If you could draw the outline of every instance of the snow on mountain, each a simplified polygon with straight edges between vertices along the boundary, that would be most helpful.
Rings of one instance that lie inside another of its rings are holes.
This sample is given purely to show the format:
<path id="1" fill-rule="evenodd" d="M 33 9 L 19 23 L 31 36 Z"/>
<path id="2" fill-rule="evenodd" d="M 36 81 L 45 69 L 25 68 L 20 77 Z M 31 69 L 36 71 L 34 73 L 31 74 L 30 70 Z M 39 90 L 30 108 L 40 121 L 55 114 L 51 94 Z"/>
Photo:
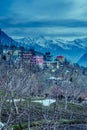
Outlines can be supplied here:
<path id="1" fill-rule="evenodd" d="M 54 44 L 62 48 L 63 49 L 71 49 L 72 47 L 76 47 L 84 49 L 87 49 L 87 38 L 81 39 L 77 39 L 73 41 L 66 41 L 61 39 L 55 38 L 54 39 L 50 37 L 48 38 L 49 37 L 40 36 L 36 37 L 32 38 L 34 37 L 28 37 L 16 40 L 19 42 L 29 45 L 30 44 L 34 45 L 37 44 L 41 46 L 46 48 L 50 46 L 52 44 Z"/>
<path id="2" fill-rule="evenodd" d="M 84 39 L 77 39 L 73 41 L 76 46 L 83 49 L 87 49 L 87 38 L 82 38 Z"/>
<path id="3" fill-rule="evenodd" d="M 17 40 L 17 41 L 21 43 L 25 46 L 28 47 L 32 47 L 38 50 L 38 51 L 42 51 L 44 52 L 49 51 L 53 54 L 52 55 L 56 56 L 54 55 L 64 55 L 70 60 L 74 62 L 77 62 L 78 60 L 81 56 L 83 54 L 86 52 L 87 52 L 87 38 L 81 39 L 77 39 L 73 41 L 67 41 L 59 39 L 56 37 L 57 38 L 42 36 L 38 36 L 33 38 L 33 35 L 32 37 L 28 37 Z"/>
<path id="4" fill-rule="evenodd" d="M 87 53 L 87 38 L 72 40 L 74 41 L 67 41 L 59 39 L 57 38 L 59 37 L 55 37 L 43 36 L 38 35 L 40 36 L 30 36 L 25 38 L 19 39 L 14 40 L 2 31 L 0 29 L 0 44 L 10 46 L 14 46 L 18 47 L 22 46 L 27 49 L 33 48 L 37 51 L 44 53 L 50 51 L 52 56 L 60 55 L 64 55 L 66 58 L 72 62 L 74 62 L 74 63 L 78 61 L 83 54 Z"/>

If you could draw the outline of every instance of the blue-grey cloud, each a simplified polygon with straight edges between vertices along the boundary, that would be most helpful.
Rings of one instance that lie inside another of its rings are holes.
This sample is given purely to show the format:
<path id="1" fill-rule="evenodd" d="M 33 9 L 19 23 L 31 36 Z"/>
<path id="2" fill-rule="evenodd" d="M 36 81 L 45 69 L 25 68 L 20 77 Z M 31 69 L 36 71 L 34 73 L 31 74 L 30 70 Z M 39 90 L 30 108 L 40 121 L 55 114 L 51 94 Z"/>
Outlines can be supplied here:
<path id="1" fill-rule="evenodd" d="M 49 34 L 51 35 L 56 35 L 69 37 L 76 36 L 83 36 L 87 34 L 86 32 L 87 24 L 87 18 L 86 13 L 87 15 L 87 9 L 86 4 L 87 6 L 87 0 L 20 0 L 0 0 L 0 27 L 5 30 L 9 33 L 16 36 L 20 35 L 20 36 L 25 34 L 30 32 L 28 31 L 31 30 L 30 33 L 33 33 L 34 30 L 36 30 L 36 32 Z M 51 34 L 49 30 L 53 31 L 51 33 Z M 60 32 L 60 27 L 61 29 L 62 32 Z M 25 31 L 24 32 L 24 33 L 21 32 Z M 50 29 L 48 29 L 49 27 Z M 56 29 L 57 27 L 57 31 Z M 74 29 L 71 29 L 72 28 Z"/>
<path id="2" fill-rule="evenodd" d="M 7 27 L 11 28 L 9 27 L 14 28 L 21 28 L 26 27 L 24 28 L 30 27 L 28 28 L 36 27 L 34 28 L 43 27 L 66 27 L 70 28 L 69 27 L 78 28 L 81 27 L 79 28 L 83 27 L 81 28 L 87 27 L 87 21 L 82 20 L 70 19 L 57 20 L 53 20 L 45 21 L 47 20 L 43 21 L 45 20 L 41 21 L 42 20 L 38 21 L 31 21 L 27 22 L 17 21 L 18 22 L 13 21 L 10 17 L 10 19 L 6 18 L 5 19 L 1 19 L 0 22 L 1 26 L 5 28 L 6 27 Z"/>
<path id="3" fill-rule="evenodd" d="M 66 16 L 68 12 L 67 10 L 69 10 L 69 12 L 72 8 L 73 4 L 74 4 L 72 0 L 66 0 L 68 1 L 63 0 L 59 1 L 60 0 L 47 0 L 49 1 L 45 0 L 44 1 L 42 0 L 34 0 L 31 2 L 29 1 L 25 2 L 25 0 L 21 0 L 21 4 L 20 5 L 20 1 L 16 0 L 15 1 L 14 3 L 13 1 L 13 4 L 11 8 L 11 12 L 12 12 L 18 16 L 22 17 L 23 18 L 28 18 L 26 19 L 30 18 L 30 19 L 34 18 L 38 19 L 45 18 L 43 19 L 47 18 L 54 19 L 52 18 L 58 19 L 58 18 Z"/>

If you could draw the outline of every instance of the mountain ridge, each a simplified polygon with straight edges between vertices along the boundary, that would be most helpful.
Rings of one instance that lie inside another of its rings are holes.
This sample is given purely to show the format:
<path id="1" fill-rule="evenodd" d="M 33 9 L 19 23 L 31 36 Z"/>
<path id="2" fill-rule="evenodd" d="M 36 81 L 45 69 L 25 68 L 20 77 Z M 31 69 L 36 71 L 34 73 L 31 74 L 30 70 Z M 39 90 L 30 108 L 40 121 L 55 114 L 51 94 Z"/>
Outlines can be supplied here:
<path id="1" fill-rule="evenodd" d="M 87 38 L 80 39 L 76 39 L 72 41 L 68 41 L 56 38 L 47 37 L 43 36 L 31 36 L 20 39 L 13 39 L 1 30 L 0 31 L 0 44 L 5 45 L 11 46 L 14 45 L 17 47 L 20 47 L 21 46 L 25 48 L 26 49 L 34 48 L 37 51 L 45 53 L 47 52 L 51 52 L 52 56 L 54 56 L 54 57 L 58 55 L 64 55 L 67 59 L 73 63 L 80 63 L 78 62 L 82 55 L 85 55 L 83 54 L 87 53 Z"/>
<path id="2" fill-rule="evenodd" d="M 18 40 L 20 41 L 16 40 L 19 42 L 25 45 L 25 46 L 29 46 L 29 45 L 35 48 L 36 49 L 37 49 L 42 48 L 40 50 L 44 51 L 42 52 L 49 51 L 52 53 L 53 53 L 54 57 L 56 55 L 64 55 L 68 58 L 67 59 L 74 61 L 72 62 L 77 62 L 80 57 L 85 53 L 87 52 L 87 38 L 79 39 L 77 39 L 73 41 L 65 41 L 57 38 L 55 39 L 51 38 L 53 39 L 49 38 L 48 39 L 46 38 L 41 36 L 40 38 L 40 35 L 37 39 L 37 37 L 33 39 L 33 38 L 28 37 L 21 39 Z M 37 47 L 38 45 L 40 47 L 38 48 Z"/>
<path id="3" fill-rule="evenodd" d="M 0 29 L 0 44 L 4 46 L 6 45 L 11 46 L 11 45 L 18 46 L 16 41 L 14 40 L 4 32 Z"/>
<path id="4" fill-rule="evenodd" d="M 87 67 L 87 53 L 86 53 L 82 55 L 78 61 L 78 64 L 82 66 Z"/>

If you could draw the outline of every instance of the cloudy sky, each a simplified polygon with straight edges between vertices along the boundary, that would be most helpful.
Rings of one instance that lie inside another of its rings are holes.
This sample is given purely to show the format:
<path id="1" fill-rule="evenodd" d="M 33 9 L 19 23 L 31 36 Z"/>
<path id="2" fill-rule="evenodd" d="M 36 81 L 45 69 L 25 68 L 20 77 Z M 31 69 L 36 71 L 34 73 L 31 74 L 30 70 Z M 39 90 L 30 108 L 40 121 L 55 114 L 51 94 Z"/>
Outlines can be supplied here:
<path id="1" fill-rule="evenodd" d="M 87 0 L 0 0 L 0 28 L 6 32 L 9 35 L 15 38 L 32 35 L 39 35 L 56 36 L 59 38 L 68 39 L 72 39 L 84 37 L 87 37 Z"/>

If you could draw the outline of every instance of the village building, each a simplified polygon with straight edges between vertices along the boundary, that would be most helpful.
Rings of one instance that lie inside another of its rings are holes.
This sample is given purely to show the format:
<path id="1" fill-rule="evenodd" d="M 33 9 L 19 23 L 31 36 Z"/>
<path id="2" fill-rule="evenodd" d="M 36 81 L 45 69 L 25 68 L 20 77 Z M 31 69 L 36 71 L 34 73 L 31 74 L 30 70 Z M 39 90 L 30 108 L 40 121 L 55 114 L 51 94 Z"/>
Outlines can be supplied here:
<path id="1" fill-rule="evenodd" d="M 47 61 L 51 61 L 52 59 L 51 53 L 50 52 L 46 52 L 44 56 L 44 60 Z"/>
<path id="2" fill-rule="evenodd" d="M 57 56 L 56 59 L 57 60 L 61 63 L 64 63 L 65 59 L 64 56 Z"/>

